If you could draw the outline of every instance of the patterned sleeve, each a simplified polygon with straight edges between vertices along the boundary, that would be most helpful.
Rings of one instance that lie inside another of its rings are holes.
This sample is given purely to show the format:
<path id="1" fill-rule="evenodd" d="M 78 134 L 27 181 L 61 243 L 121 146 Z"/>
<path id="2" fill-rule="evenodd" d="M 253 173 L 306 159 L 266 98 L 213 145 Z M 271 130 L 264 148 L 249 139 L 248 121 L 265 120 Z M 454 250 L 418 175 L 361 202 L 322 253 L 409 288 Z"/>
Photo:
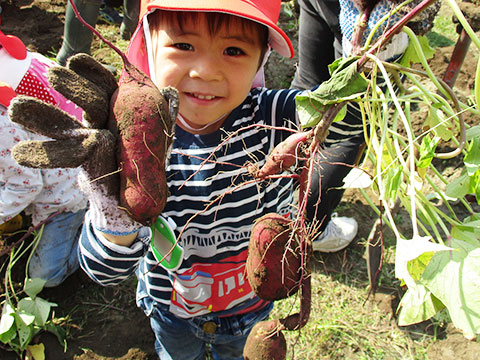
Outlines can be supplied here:
<path id="1" fill-rule="evenodd" d="M 42 190 L 43 186 L 43 182 L 40 170 L 21 166 L 16 163 L 11 154 L 11 150 L 13 146 L 23 140 L 29 140 L 28 134 L 18 126 L 9 121 L 5 107 L 0 107 L 0 222 L 3 223 L 9 220 L 18 214 L 31 204 Z"/>
<path id="2" fill-rule="evenodd" d="M 264 112 L 265 112 L 264 117 L 267 125 L 271 125 L 275 128 L 285 128 L 301 130 L 297 114 L 295 99 L 298 94 L 303 91 L 292 89 L 284 90 L 266 90 L 261 93 L 259 101 Z M 274 131 L 275 137 L 274 141 L 276 145 L 293 132 L 288 131 Z"/>
<path id="3" fill-rule="evenodd" d="M 115 285 L 126 279 L 135 272 L 136 268 L 147 251 L 151 232 L 149 227 L 141 228 L 138 236 L 134 243 L 129 247 L 120 246 L 112 243 L 107 240 L 91 226 L 90 212 L 87 212 L 79 244 L 79 255 L 80 265 L 92 280 L 104 286 Z"/>

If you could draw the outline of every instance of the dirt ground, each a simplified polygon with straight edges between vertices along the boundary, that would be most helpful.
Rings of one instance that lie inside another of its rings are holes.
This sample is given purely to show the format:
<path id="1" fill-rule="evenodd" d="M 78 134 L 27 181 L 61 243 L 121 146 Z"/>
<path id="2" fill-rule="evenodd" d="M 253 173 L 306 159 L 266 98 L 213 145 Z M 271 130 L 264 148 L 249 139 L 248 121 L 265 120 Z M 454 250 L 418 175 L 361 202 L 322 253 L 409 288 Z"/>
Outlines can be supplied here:
<path id="1" fill-rule="evenodd" d="M 134 280 L 113 288 L 103 288 L 93 283 L 79 271 L 58 288 L 45 290 L 41 296 L 59 304 L 55 310 L 56 316 L 63 319 L 68 336 L 68 346 L 66 352 L 53 335 L 45 334 L 35 340 L 46 344 L 46 359 L 104 360 L 117 359 L 156 359 L 153 337 L 148 320 L 135 305 L 134 290 Z M 65 6 L 65 0 L 22 0 L 14 1 L 2 1 L 1 28 L 4 33 L 17 35 L 27 44 L 29 49 L 48 55 L 54 50 L 58 50 L 61 44 Z M 428 354 L 431 359 L 478 359 L 480 351 L 480 344 L 468 341 L 454 329 L 446 329 L 446 335 L 431 347 Z M 285 60 L 273 54 L 268 63 L 266 72 L 269 87 L 286 87 L 295 70 L 296 59 Z M 356 217 L 359 223 L 365 224 L 360 229 L 359 238 L 366 238 L 374 220 L 363 199 L 354 191 L 347 191 L 341 203 L 350 203 L 345 214 Z M 456 85 L 456 90 L 468 94 L 472 84 L 472 76 L 475 72 L 476 57 L 470 55 L 463 66 Z M 431 64 L 438 74 L 442 74 L 447 66 L 453 46 L 436 49 L 437 53 Z M 392 299 L 386 295 L 383 301 L 380 294 L 376 301 L 385 302 L 385 311 L 392 312 Z M 16 359 L 12 353 L 0 349 L 0 360 Z M 290 32 L 290 37 L 295 41 L 296 33 Z"/>

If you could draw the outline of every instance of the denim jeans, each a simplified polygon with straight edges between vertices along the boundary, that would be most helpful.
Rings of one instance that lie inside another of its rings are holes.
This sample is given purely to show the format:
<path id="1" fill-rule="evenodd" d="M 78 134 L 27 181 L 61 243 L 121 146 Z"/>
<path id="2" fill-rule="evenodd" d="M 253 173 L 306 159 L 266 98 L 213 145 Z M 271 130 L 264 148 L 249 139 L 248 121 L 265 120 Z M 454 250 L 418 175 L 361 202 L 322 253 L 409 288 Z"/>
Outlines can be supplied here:
<path id="1" fill-rule="evenodd" d="M 44 287 L 53 287 L 58 285 L 63 282 L 66 278 L 78 269 L 79 265 L 77 252 L 78 246 L 78 241 L 82 226 L 86 209 L 75 213 L 69 212 L 61 213 L 53 218 L 52 221 L 45 225 L 42 236 L 29 265 L 29 276 L 32 278 L 40 278 L 47 281 Z"/>
<path id="2" fill-rule="evenodd" d="M 222 317 L 208 315 L 185 319 L 177 317 L 171 313 L 165 305 L 156 303 L 147 295 L 136 300 L 138 304 L 150 319 L 151 326 L 156 336 L 155 347 L 160 360 L 203 360 L 207 344 L 211 344 L 212 355 L 215 360 L 243 359 L 243 348 L 250 331 L 256 323 L 267 318 L 273 307 L 273 303 L 259 311 L 245 314 Z"/>

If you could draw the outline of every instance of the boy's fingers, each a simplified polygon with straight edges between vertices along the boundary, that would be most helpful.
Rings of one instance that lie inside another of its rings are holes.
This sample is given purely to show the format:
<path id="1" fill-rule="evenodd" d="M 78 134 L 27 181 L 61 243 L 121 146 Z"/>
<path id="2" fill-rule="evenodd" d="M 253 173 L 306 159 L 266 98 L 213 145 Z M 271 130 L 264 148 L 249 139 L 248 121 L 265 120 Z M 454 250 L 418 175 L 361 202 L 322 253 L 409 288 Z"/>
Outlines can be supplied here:
<path id="1" fill-rule="evenodd" d="M 48 79 L 53 88 L 67 98 L 82 108 L 86 114 L 85 118 L 93 128 L 105 128 L 109 112 L 109 102 L 110 98 L 105 90 L 71 70 L 63 67 L 51 67 L 48 72 Z"/>
<path id="2" fill-rule="evenodd" d="M 92 82 L 101 88 L 104 89 L 107 94 L 108 98 L 110 98 L 118 87 L 117 81 L 114 75 L 106 68 L 92 57 L 83 53 L 82 53 L 71 56 L 67 62 L 66 67 L 70 69 L 82 77 Z"/>
<path id="3" fill-rule="evenodd" d="M 82 138 L 75 139 L 60 140 L 48 141 L 23 141 L 13 147 L 12 151 L 12 155 L 16 162 L 23 166 L 35 168 L 74 168 L 80 166 L 88 160 L 91 150 L 82 146 Z"/>
<path id="4" fill-rule="evenodd" d="M 55 106 L 51 105 L 32 97 L 20 95 L 14 98 L 11 102 L 9 109 L 9 116 L 12 121 L 21 125 L 31 131 L 51 138 L 60 139 L 66 139 L 72 136 L 70 131 L 83 128 L 81 124 L 73 117 Z"/>

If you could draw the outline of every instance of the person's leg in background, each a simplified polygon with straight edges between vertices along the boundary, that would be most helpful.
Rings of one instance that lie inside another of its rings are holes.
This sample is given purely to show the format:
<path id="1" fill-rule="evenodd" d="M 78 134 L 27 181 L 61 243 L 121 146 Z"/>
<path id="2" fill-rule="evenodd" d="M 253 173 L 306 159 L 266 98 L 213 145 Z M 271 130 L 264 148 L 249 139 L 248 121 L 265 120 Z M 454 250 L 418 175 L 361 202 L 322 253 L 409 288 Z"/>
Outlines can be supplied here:
<path id="1" fill-rule="evenodd" d="M 122 39 L 126 40 L 130 39 L 137 26 L 140 8 L 140 0 L 124 0 L 124 8 L 123 21 L 120 27 L 120 34 Z"/>
<path id="2" fill-rule="evenodd" d="M 122 22 L 123 20 L 123 16 L 119 13 L 115 7 L 115 3 L 113 1 L 105 0 L 101 0 L 101 5 L 99 11 L 99 17 L 98 15 L 99 21 L 101 21 L 107 23 L 111 25 L 115 25 L 119 26 Z"/>
<path id="3" fill-rule="evenodd" d="M 343 184 L 343 179 L 348 173 L 359 158 L 364 148 L 363 126 L 359 110 L 349 104 L 346 118 L 342 121 L 332 124 L 325 143 L 325 148 L 317 160 L 321 171 L 315 172 L 311 200 L 308 204 L 307 216 L 308 220 L 317 219 L 320 225 L 319 230 L 320 234 L 313 243 L 313 251 L 330 252 L 338 251 L 349 245 L 356 235 L 359 226 L 353 218 L 332 216 L 344 193 L 344 189 L 339 189 Z M 310 89 L 330 78 L 328 67 L 335 59 L 341 57 L 341 34 L 338 20 L 340 9 L 338 0 L 298 0 L 300 8 L 298 51 L 299 62 L 296 74 L 291 86 L 298 89 Z"/>
<path id="4" fill-rule="evenodd" d="M 77 19 L 69 1 L 67 4 L 65 17 L 64 34 L 62 45 L 57 55 L 56 60 L 60 65 L 64 66 L 68 58 L 73 55 L 79 53 L 85 53 L 90 54 L 90 50 L 93 37 L 93 33 L 87 28 Z M 80 14 L 85 21 L 92 26 L 95 27 L 98 17 L 99 11 L 101 4 L 101 0 L 73 0 L 74 3 Z"/>
<path id="5" fill-rule="evenodd" d="M 335 59 L 341 56 L 341 35 L 338 20 L 340 8 L 338 0 L 297 0 L 300 8 L 298 47 L 298 67 L 294 78 L 291 85 L 292 88 L 303 89 L 310 89 L 330 78 L 328 67 Z"/>
<path id="6" fill-rule="evenodd" d="M 62 45 L 57 55 L 56 60 L 60 65 L 64 66 L 68 58 L 73 55 L 79 53 L 85 53 L 90 54 L 93 37 L 93 33 L 87 28 L 77 19 L 69 1 L 66 8 L 64 31 L 64 36 Z M 125 40 L 129 40 L 137 26 L 140 7 L 140 0 L 124 0 L 123 5 L 124 9 L 124 13 L 121 19 L 120 31 L 121 37 Z M 74 3 L 83 19 L 94 28 L 97 22 L 102 4 L 102 0 L 73 0 Z M 111 11 L 115 11 L 112 7 Z M 111 69 L 107 66 L 110 70 L 115 71 Z"/>
<path id="7" fill-rule="evenodd" d="M 358 224 L 354 218 L 336 216 L 334 212 L 341 200 L 345 190 L 339 187 L 343 186 L 343 180 L 362 155 L 365 145 L 362 135 L 343 140 L 339 143 L 324 148 L 316 157 L 315 170 L 312 175 L 312 179 L 311 196 L 308 202 L 306 215 L 308 220 L 316 219 L 318 228 L 320 235 L 313 241 L 312 246 L 314 251 L 326 252 L 334 252 L 339 251 L 349 245 L 356 235 L 358 230 Z M 321 200 L 317 203 L 317 199 Z"/>

